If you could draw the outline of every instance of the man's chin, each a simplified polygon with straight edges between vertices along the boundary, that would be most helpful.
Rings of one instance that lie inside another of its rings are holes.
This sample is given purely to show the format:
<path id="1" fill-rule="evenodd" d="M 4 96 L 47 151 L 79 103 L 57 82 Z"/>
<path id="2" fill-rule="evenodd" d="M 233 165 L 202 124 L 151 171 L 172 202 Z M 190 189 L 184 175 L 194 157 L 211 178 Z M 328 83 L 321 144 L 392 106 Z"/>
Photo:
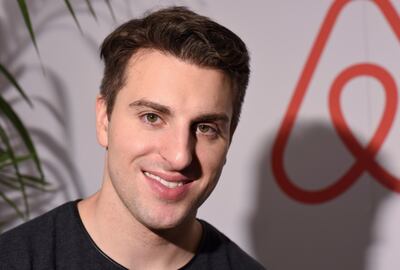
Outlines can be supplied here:
<path id="1" fill-rule="evenodd" d="M 155 220 L 147 222 L 144 225 L 149 229 L 155 232 L 169 231 L 178 228 L 180 228 L 184 222 L 182 221 L 185 219 L 181 218 L 174 218 L 176 219 L 171 219 Z"/>
<path id="2" fill-rule="evenodd" d="M 159 216 L 151 216 L 153 217 L 148 216 L 142 223 L 144 225 L 150 230 L 158 234 L 166 233 L 171 231 L 178 230 L 183 231 L 188 228 L 194 223 L 195 219 L 195 215 L 186 215 L 182 214 L 166 215 L 166 213 L 163 213 Z"/>

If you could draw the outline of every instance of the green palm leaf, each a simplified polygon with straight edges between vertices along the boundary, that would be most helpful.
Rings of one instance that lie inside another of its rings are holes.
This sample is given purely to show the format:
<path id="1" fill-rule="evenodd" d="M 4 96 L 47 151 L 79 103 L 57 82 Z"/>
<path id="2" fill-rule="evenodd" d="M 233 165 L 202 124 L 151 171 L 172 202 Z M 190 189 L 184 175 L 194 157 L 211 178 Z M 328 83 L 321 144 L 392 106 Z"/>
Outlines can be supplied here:
<path id="1" fill-rule="evenodd" d="M 105 1 L 110 12 L 115 23 L 116 20 L 116 17 L 111 4 L 110 0 L 105 0 Z"/>
<path id="2" fill-rule="evenodd" d="M 19 7 L 25 22 L 25 24 L 29 32 L 30 36 L 35 48 L 37 53 L 39 54 L 38 46 L 37 45 L 35 36 L 30 18 L 29 11 L 25 0 L 18 0 Z"/>
<path id="3" fill-rule="evenodd" d="M 18 182 L 20 186 L 20 190 L 22 194 L 25 208 L 26 215 L 28 218 L 29 214 L 29 209 L 27 196 L 25 186 L 20 173 L 18 164 L 15 160 L 15 155 L 12 147 L 8 138 L 7 134 L 4 129 L 0 126 L 0 137 L 6 147 L 7 150 L 6 150 L 10 157 L 13 166 L 15 171 L 16 179 Z M 4 198 L 8 204 L 7 198 L 4 193 L 4 195 L 3 200 Z M 18 212 L 16 208 L 14 206 L 14 209 Z M 0 106 L 1 108 L 1 103 Z"/>
<path id="4" fill-rule="evenodd" d="M 12 124 L 14 126 L 16 130 L 19 134 L 26 147 L 34 162 L 39 173 L 41 178 L 44 179 L 44 175 L 42 169 L 40 161 L 37 154 L 36 150 L 29 134 L 29 133 L 20 119 L 9 104 L 0 96 L 0 112 L 2 112 Z"/>
<path id="5" fill-rule="evenodd" d="M 75 13 L 75 12 L 72 5 L 71 4 L 69 0 L 64 0 L 65 3 L 76 24 L 80 32 L 83 33 L 83 32 L 80 25 Z"/>
<path id="6" fill-rule="evenodd" d="M 1 64 L 0 65 L 0 71 L 7 79 L 18 91 L 21 95 L 32 108 L 33 106 L 33 104 L 25 93 L 22 88 L 17 81 L 9 71 Z"/>
<path id="7" fill-rule="evenodd" d="M 13 161 L 7 152 L 6 153 L 5 151 L 0 153 L 0 170 L 12 165 Z M 31 160 L 31 156 L 30 155 L 27 155 L 23 156 L 15 157 L 15 161 L 18 163 L 20 163 L 26 161 Z M 0 172 L 1 174 L 1 170 Z"/>
<path id="8" fill-rule="evenodd" d="M 24 214 L 19 208 L 11 199 L 7 197 L 5 193 L 0 190 L 0 196 L 7 204 L 11 206 L 22 219 L 26 219 L 25 215 Z"/>
<path id="9" fill-rule="evenodd" d="M 18 134 L 22 142 L 25 146 L 28 152 L 26 155 L 20 156 L 16 155 L 12 146 L 10 138 L 5 129 L 0 124 L 0 184 L 12 189 L 21 191 L 24 203 L 26 216 L 20 209 L 14 201 L 7 196 L 5 192 L 0 191 L 0 197 L 9 205 L 14 208 L 17 214 L 23 218 L 27 218 L 29 214 L 28 199 L 25 188 L 30 187 L 43 190 L 49 190 L 45 187 L 49 184 L 45 181 L 42 166 L 33 143 L 28 131 L 17 114 L 8 102 L 0 95 L 0 116 L 4 117 L 13 127 Z M 18 5 L 36 52 L 40 60 L 40 55 L 27 4 L 25 0 L 18 0 Z M 25 93 L 25 92 L 11 73 L 7 69 L 4 65 L 0 64 L 0 72 L 15 88 L 26 102 L 33 108 L 32 102 Z M 31 160 L 34 162 L 36 168 L 40 177 L 20 173 L 20 164 Z M 69 0 L 64 0 L 67 7 L 80 32 L 83 33 L 75 12 Z M 97 17 L 92 5 L 91 0 L 85 0 L 88 10 L 97 22 Z M 116 19 L 110 0 L 105 1 L 114 21 L 116 21 Z"/>
<path id="10" fill-rule="evenodd" d="M 21 174 L 20 173 L 20 178 L 23 182 L 24 186 L 44 191 L 48 191 L 51 190 L 47 187 L 50 186 L 47 182 L 43 184 L 40 178 L 31 175 Z M 20 190 L 20 186 L 18 177 L 15 177 L 15 175 L 11 173 L 0 173 L 0 184 L 2 184 L 12 189 L 19 190 Z"/>
<path id="11" fill-rule="evenodd" d="M 97 22 L 97 17 L 92 5 L 90 0 L 86 0 L 86 3 L 91 14 L 94 18 Z"/>

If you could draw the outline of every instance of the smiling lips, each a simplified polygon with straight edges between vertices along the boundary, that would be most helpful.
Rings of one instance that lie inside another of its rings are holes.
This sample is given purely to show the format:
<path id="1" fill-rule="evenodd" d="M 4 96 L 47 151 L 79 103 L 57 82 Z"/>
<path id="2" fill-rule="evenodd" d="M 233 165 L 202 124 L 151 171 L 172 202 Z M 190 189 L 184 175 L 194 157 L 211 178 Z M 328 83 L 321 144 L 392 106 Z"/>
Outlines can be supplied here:
<path id="1" fill-rule="evenodd" d="M 176 201 L 182 199 L 189 190 L 191 185 L 193 181 L 181 176 L 176 176 L 166 175 L 158 173 L 157 174 L 148 172 L 149 171 L 143 171 L 143 173 L 150 182 L 149 182 L 152 189 L 157 195 L 159 198 L 170 201 Z"/>
<path id="2" fill-rule="evenodd" d="M 186 180 L 180 180 L 182 181 L 176 180 L 167 180 L 159 176 L 146 171 L 143 173 L 148 177 L 160 183 L 164 186 L 168 188 L 172 189 L 183 186 L 185 184 L 192 181 Z"/>

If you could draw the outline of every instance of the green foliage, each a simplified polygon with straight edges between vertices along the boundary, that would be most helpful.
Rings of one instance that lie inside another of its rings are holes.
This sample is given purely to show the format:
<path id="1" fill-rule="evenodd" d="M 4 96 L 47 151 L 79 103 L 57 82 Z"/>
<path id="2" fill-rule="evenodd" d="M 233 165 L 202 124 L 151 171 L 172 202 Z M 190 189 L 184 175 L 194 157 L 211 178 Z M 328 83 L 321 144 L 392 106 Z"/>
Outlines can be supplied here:
<path id="1" fill-rule="evenodd" d="M 47 191 L 49 184 L 46 182 L 42 167 L 42 164 L 28 130 L 21 119 L 15 111 L 12 106 L 0 93 L 0 198 L 16 212 L 18 216 L 25 220 L 29 218 L 29 189 L 33 189 Z M 17 0 L 26 28 L 37 53 L 39 56 L 39 49 L 30 17 L 29 9 L 25 0 Z M 0 77 L 4 76 L 5 78 L 28 104 L 33 108 L 33 104 L 26 93 L 12 74 L 4 65 L 0 63 Z M 72 4 L 68 0 L 64 0 L 66 6 L 80 32 L 83 33 Z M 23 202 L 23 207 L 19 206 L 15 199 L 10 196 L 9 191 L 17 192 L 21 195 Z M 93 17 L 97 22 L 97 17 L 90 0 L 85 0 L 88 10 Z M 104 0 L 114 20 L 115 16 L 111 5 L 110 0 Z M 27 165 L 33 165 L 33 170 L 29 174 L 23 173 L 23 168 Z M 0 227 L 4 223 L 0 221 Z"/>
<path id="2" fill-rule="evenodd" d="M 38 52 L 38 47 L 37 45 L 35 36 L 30 18 L 29 11 L 25 0 L 18 0 L 19 7 L 25 22 L 25 24 L 28 30 L 32 41 L 34 45 L 37 52 Z"/>
<path id="3" fill-rule="evenodd" d="M 45 181 L 41 163 L 34 145 L 27 129 L 17 114 L 9 103 L 0 95 L 0 114 L 2 121 L 0 124 L 0 185 L 2 185 L 20 192 L 23 199 L 24 209 L 22 210 L 8 197 L 6 193 L 0 190 L 0 197 L 9 205 L 13 208 L 20 217 L 25 219 L 29 217 L 29 209 L 28 198 L 26 188 L 28 186 L 33 188 L 42 189 L 47 184 Z M 0 64 L 0 71 L 17 90 L 29 105 L 31 102 L 17 81 L 5 67 Z M 12 125 L 11 132 L 15 131 L 18 135 L 18 137 L 28 153 L 22 156 L 17 155 L 16 147 L 12 143 L 10 132 L 7 132 L 6 127 L 6 123 Z M 36 172 L 40 176 L 21 174 L 21 165 L 29 160 L 34 163 Z"/>
<path id="4" fill-rule="evenodd" d="M 68 9 L 76 24 L 81 33 L 82 33 L 82 30 L 78 20 L 74 11 L 73 7 L 70 2 L 71 1 L 65 0 L 64 1 Z M 91 2 L 86 1 L 89 3 Z M 91 8 L 91 5 L 90 6 Z"/>

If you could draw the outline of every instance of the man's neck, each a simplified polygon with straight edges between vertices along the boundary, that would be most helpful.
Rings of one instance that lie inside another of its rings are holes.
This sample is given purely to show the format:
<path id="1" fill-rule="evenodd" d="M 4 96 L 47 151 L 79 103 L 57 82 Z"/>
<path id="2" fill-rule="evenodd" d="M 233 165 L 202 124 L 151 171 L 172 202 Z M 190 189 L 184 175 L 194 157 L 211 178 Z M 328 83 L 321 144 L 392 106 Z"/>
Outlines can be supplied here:
<path id="1" fill-rule="evenodd" d="M 153 231 L 149 229 L 135 219 L 119 199 L 118 196 L 105 186 L 112 183 L 104 183 L 102 190 L 90 197 L 80 202 L 78 205 L 79 212 L 83 223 L 90 236 L 99 248 L 112 259 L 125 267 L 129 269 L 176 269 L 183 266 L 194 256 L 201 238 L 202 231 L 201 224 L 194 218 L 184 223 L 178 228 L 160 231 Z"/>

